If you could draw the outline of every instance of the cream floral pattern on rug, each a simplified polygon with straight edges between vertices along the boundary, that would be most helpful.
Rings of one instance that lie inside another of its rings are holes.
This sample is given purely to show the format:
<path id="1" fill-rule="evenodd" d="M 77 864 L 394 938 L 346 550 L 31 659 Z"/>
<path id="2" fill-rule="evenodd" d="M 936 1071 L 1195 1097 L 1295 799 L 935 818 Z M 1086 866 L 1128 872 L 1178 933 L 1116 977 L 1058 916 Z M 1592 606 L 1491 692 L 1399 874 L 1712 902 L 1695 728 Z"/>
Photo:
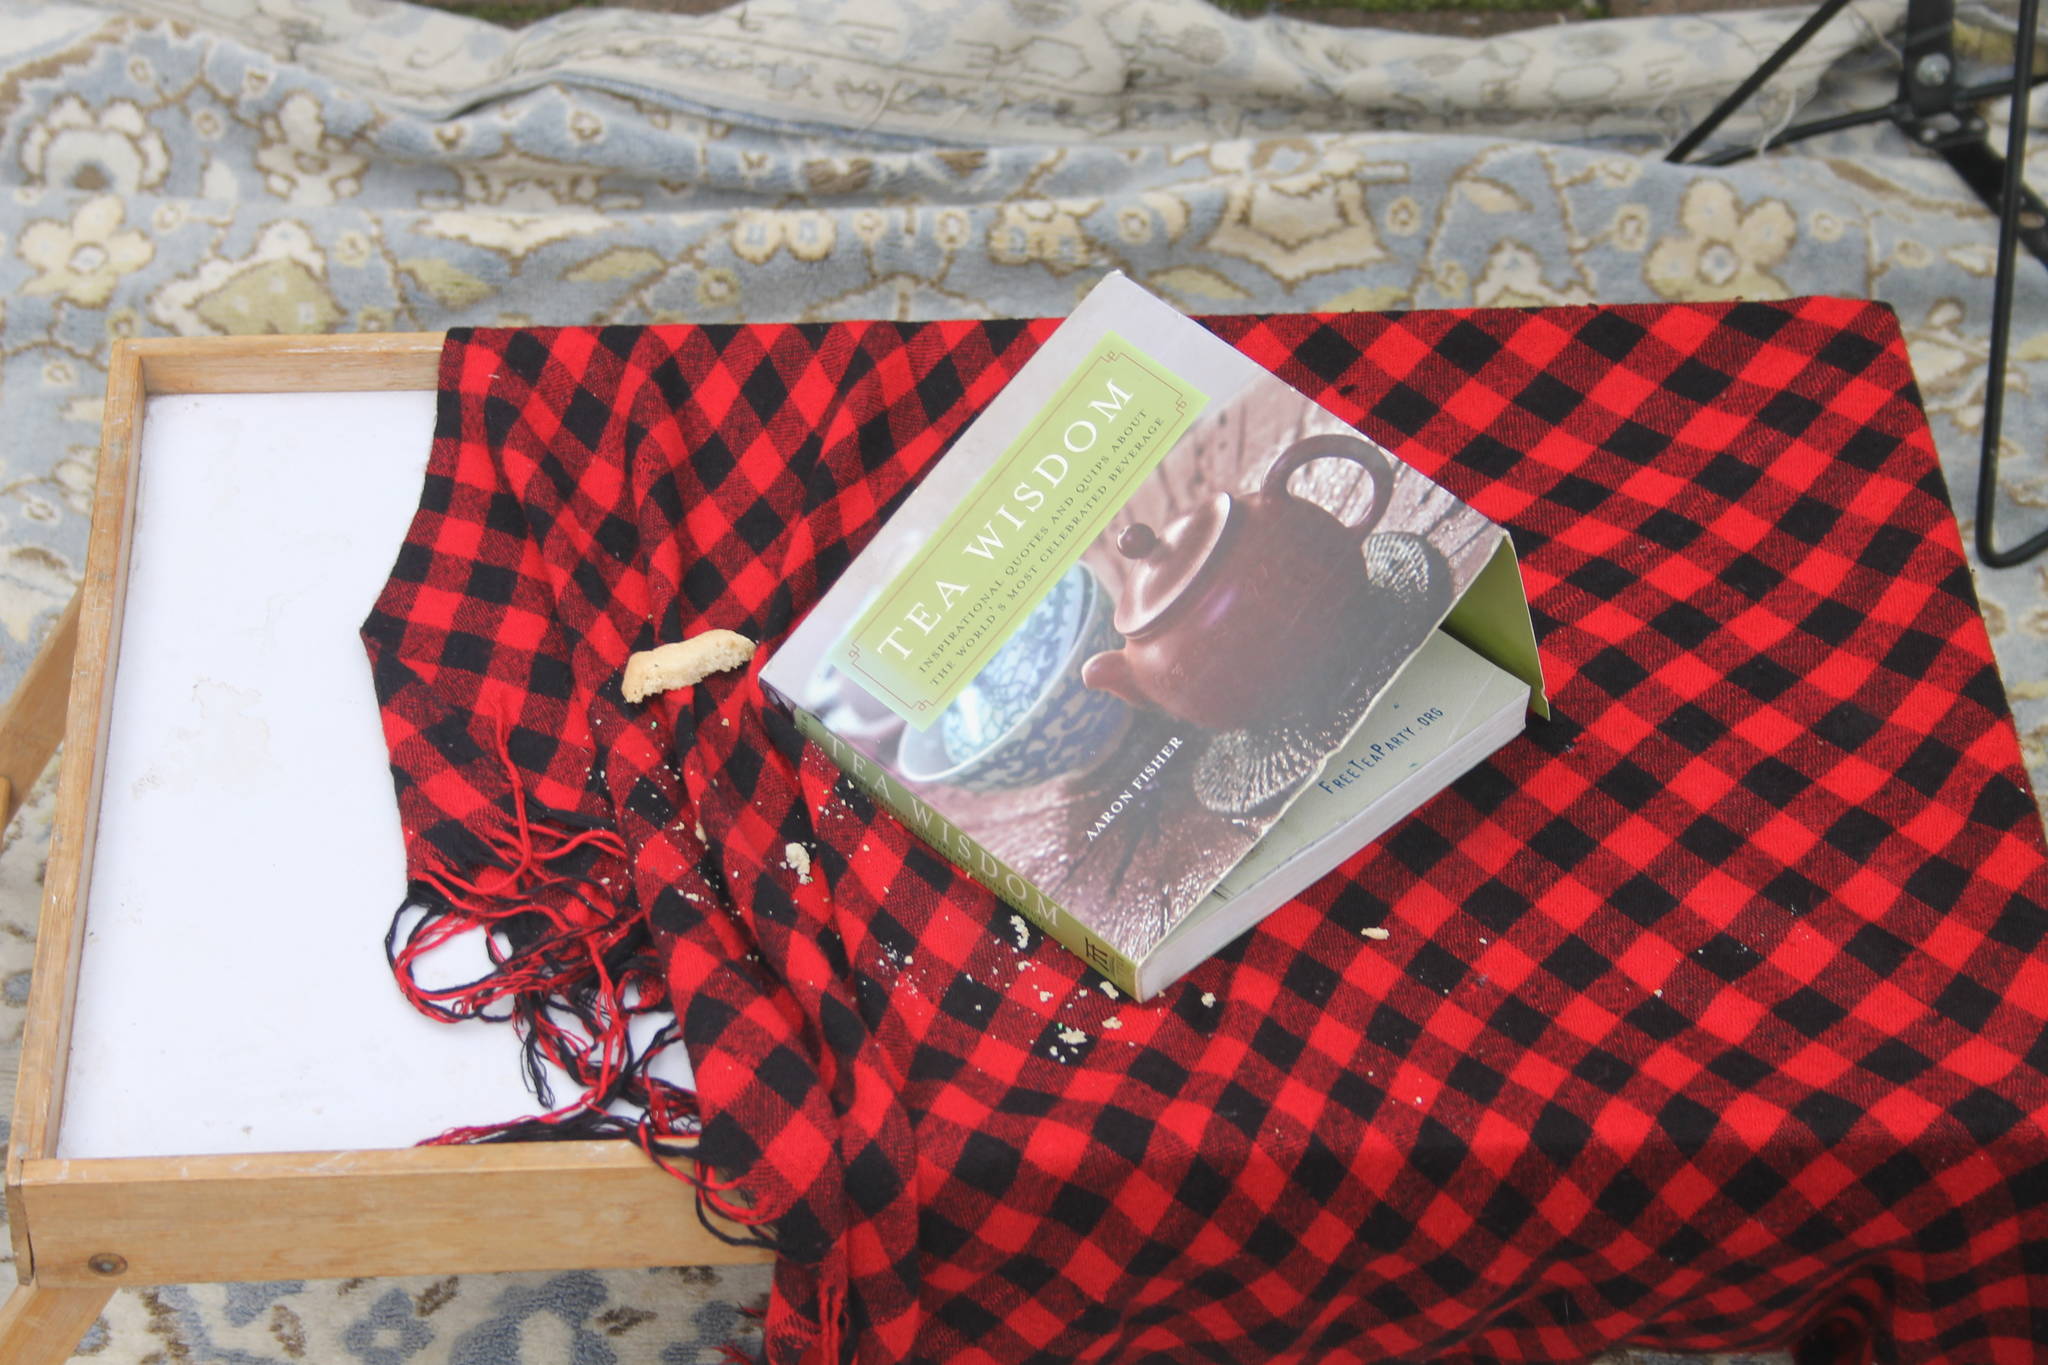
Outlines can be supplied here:
<path id="1" fill-rule="evenodd" d="M 1475 41 L 1230 18 L 1194 0 L 822 0 L 802 6 L 757 0 L 702 18 L 585 10 L 515 33 L 383 0 L 141 0 L 101 6 L 0 0 L 0 394 L 11 439 L 0 447 L 0 688 L 10 688 L 81 574 L 109 346 L 119 336 L 442 329 L 452 325 L 1023 315 L 1062 312 L 1106 270 L 1121 269 L 1188 311 L 1416 308 L 1835 294 L 1886 299 L 1899 311 L 1958 505 L 1969 507 L 1982 414 L 1993 237 L 1988 218 L 1947 170 L 1886 130 L 1848 134 L 1724 172 L 1661 164 L 1659 150 L 1806 15 L 1803 9 L 1584 24 Z M 766 1288 L 762 1270 L 724 1270 L 179 1288 L 120 1295 L 82 1357 L 98 1361 L 708 1361 L 749 1340 L 743 1308 Z M 1755 138 L 1794 112 L 1886 98 L 1884 31 L 1904 9 L 1899 0 L 1866 0 L 1831 26 L 1731 135 Z M 2048 393 L 2048 274 L 2023 261 L 2007 432 L 2008 539 L 2048 516 L 2048 467 L 2039 448 Z M 2038 788 L 2048 758 L 2048 567 L 1978 574 Z M 18 1038 L 48 818 L 47 791 L 24 815 L 0 864 L 0 1035 Z"/>

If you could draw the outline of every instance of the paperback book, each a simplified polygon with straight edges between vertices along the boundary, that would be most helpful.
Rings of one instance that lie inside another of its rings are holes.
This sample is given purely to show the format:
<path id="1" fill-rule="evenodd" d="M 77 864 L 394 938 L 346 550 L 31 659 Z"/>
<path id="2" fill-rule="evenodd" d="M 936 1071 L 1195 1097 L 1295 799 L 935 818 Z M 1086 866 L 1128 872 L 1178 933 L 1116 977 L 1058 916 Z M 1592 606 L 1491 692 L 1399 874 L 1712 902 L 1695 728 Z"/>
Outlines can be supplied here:
<path id="1" fill-rule="evenodd" d="M 1227 343 L 1117 274 L 1100 283 L 969 426 L 765 666 L 761 682 L 838 765 L 953 862 L 1137 999 L 1151 996 L 1327 873 L 1519 732 L 1529 709 L 1547 715 L 1533 632 L 1511 543 L 1496 525 Z"/>

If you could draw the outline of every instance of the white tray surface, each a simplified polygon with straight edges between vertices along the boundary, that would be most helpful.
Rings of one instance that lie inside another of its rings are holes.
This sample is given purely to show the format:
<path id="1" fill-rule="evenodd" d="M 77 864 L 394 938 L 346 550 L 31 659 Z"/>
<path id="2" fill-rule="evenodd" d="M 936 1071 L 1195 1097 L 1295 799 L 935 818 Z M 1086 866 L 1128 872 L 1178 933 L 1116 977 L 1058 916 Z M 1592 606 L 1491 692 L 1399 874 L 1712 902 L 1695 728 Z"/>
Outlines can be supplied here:
<path id="1" fill-rule="evenodd" d="M 74 1158 L 403 1147 L 454 1126 L 504 1120 L 537 1110 L 520 1080 L 516 1042 L 509 1026 L 440 1024 L 415 1013 L 396 990 L 382 955 L 383 931 L 405 892 L 403 854 L 390 774 L 359 626 L 383 584 L 417 503 L 434 423 L 433 393 L 158 396 L 145 409 L 133 558 L 119 655 L 59 1155 Z"/>

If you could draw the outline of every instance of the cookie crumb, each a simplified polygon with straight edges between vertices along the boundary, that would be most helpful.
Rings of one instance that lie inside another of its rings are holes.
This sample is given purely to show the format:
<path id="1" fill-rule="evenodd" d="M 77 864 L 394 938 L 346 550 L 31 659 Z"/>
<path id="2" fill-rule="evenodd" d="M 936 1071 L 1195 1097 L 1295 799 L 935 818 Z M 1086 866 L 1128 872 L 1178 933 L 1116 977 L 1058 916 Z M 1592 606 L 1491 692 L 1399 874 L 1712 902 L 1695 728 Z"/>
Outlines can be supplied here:
<path id="1" fill-rule="evenodd" d="M 1206 1008 L 1213 1008 L 1216 1004 L 1216 996 L 1211 992 L 1204 992 L 1201 997 L 1201 1003 Z"/>
<path id="2" fill-rule="evenodd" d="M 1373 926 L 1361 930 L 1362 935 L 1376 941 L 1383 941 L 1390 938 L 1390 931 L 1383 927 Z"/>
<path id="3" fill-rule="evenodd" d="M 1115 1017 L 1110 1017 L 1103 1020 L 1103 1027 L 1111 1029 L 1121 1029 L 1123 1025 L 1123 1021 L 1119 1018 Z"/>
<path id="4" fill-rule="evenodd" d="M 1071 1044 L 1081 1043 L 1087 1041 L 1087 1035 L 1080 1030 L 1070 1027 L 1061 1030 L 1058 1036 L 1061 1041 Z"/>
<path id="5" fill-rule="evenodd" d="M 811 880 L 811 859 L 807 850 L 800 843 L 790 842 L 785 846 L 785 866 L 797 873 L 800 884 L 808 885 Z"/>

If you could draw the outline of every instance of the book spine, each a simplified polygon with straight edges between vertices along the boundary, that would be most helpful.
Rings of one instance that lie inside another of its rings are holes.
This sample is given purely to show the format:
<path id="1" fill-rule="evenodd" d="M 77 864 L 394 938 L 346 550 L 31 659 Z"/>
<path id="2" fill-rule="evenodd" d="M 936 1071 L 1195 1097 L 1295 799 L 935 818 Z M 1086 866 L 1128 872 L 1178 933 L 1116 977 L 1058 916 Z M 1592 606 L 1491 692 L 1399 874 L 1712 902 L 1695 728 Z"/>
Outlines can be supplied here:
<path id="1" fill-rule="evenodd" d="M 829 730 L 817 716 L 787 698 L 778 697 L 791 713 L 800 732 L 813 742 L 857 785 L 877 799 L 922 839 L 967 875 L 1036 924 L 1044 933 L 1078 955 L 1089 966 L 1133 998 L 1138 998 L 1137 964 L 1080 923 L 1030 881 L 946 819 L 882 767 Z"/>

